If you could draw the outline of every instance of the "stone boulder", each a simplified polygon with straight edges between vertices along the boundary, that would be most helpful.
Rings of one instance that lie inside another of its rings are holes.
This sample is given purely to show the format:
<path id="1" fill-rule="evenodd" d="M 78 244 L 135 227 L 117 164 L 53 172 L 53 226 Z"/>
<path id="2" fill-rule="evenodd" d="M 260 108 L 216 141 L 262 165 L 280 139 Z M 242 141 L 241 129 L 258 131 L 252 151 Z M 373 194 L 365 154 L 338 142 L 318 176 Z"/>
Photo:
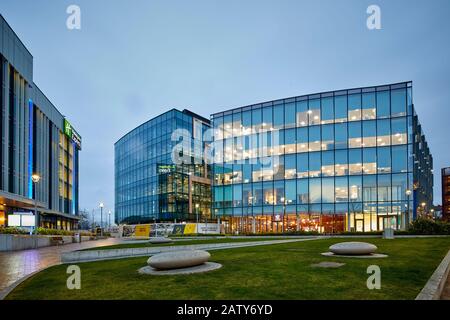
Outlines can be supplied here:
<path id="1" fill-rule="evenodd" d="M 330 252 L 337 255 L 370 255 L 375 253 L 375 252 L 378 248 L 374 245 L 369 243 L 361 242 L 341 242 L 343 243 L 338 243 L 333 245 L 329 247 Z"/>
<path id="2" fill-rule="evenodd" d="M 191 267 L 203 264 L 207 262 L 211 255 L 208 252 L 200 250 L 187 250 L 185 251 L 178 251 L 168 252 L 157 254 L 149 258 L 147 262 L 149 266 L 155 269 L 162 270 L 176 269 L 183 268 Z"/>

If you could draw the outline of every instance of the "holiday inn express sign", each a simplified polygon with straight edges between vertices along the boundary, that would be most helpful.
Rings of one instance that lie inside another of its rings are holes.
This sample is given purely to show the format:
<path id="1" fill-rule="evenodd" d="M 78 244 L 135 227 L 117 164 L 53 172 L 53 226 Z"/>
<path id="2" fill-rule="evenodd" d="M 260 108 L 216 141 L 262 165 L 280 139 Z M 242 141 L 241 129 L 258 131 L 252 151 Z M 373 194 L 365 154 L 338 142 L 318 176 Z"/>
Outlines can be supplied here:
<path id="1" fill-rule="evenodd" d="M 78 149 L 82 150 L 81 149 L 81 136 L 80 136 L 66 119 L 64 119 L 64 134 L 67 136 L 77 145 Z"/>

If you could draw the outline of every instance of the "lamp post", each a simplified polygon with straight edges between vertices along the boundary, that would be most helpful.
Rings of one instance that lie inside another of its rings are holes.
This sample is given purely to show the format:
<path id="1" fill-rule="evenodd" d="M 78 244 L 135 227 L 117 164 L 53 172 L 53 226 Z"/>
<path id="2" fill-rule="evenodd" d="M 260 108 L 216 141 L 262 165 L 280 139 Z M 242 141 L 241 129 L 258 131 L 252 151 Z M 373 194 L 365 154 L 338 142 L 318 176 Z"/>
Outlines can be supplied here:
<path id="1" fill-rule="evenodd" d="M 197 229 L 197 234 L 199 233 L 198 230 L 199 232 L 198 228 L 199 220 L 199 203 L 196 203 L 195 205 L 196 211 L 195 209 L 196 213 L 196 217 Z"/>
<path id="2" fill-rule="evenodd" d="M 110 231 L 111 227 L 111 210 L 109 210 L 108 213 L 108 228 Z"/>
<path id="3" fill-rule="evenodd" d="M 99 206 L 101 211 L 101 220 L 100 225 L 101 231 L 101 235 L 103 238 L 103 209 L 104 205 L 103 202 L 100 202 Z"/>
<path id="4" fill-rule="evenodd" d="M 40 181 L 40 177 L 38 174 L 34 173 L 31 178 L 32 178 L 33 186 L 35 194 L 34 197 L 34 202 L 35 220 L 35 235 L 39 234 L 38 233 L 38 220 L 37 201 L 37 195 L 36 184 Z"/>
<path id="5" fill-rule="evenodd" d="M 205 229 L 206 235 L 208 232 L 208 217 L 209 216 L 205 215 Z"/>
<path id="6" fill-rule="evenodd" d="M 409 189 L 408 188 L 405 192 L 405 193 L 407 197 L 407 218 L 405 222 L 405 228 L 406 230 L 409 225 L 410 219 L 410 197 L 412 193 L 413 192 Z"/>
<path id="7" fill-rule="evenodd" d="M 286 213 L 286 204 L 287 202 L 285 198 L 283 197 L 280 199 L 283 204 L 283 209 L 282 222 L 281 220 L 282 226 L 282 233 L 284 233 L 284 221 Z"/>

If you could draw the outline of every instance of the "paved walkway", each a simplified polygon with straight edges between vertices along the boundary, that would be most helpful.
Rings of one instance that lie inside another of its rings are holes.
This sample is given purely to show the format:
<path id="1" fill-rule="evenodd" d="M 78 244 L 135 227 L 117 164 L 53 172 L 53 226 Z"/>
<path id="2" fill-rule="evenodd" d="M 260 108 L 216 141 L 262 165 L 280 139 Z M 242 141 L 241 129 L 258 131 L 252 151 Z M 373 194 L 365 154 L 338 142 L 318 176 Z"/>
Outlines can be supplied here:
<path id="1" fill-rule="evenodd" d="M 54 246 L 28 250 L 7 252 L 0 252 L 0 293 L 15 282 L 20 279 L 29 275 L 34 272 L 38 271 L 61 262 L 61 253 L 66 252 L 95 247 L 117 244 L 123 242 L 119 239 L 109 239 L 83 242 L 79 244 L 71 244 L 60 246 Z"/>
<path id="2" fill-rule="evenodd" d="M 450 300 L 450 273 L 449 273 L 445 286 L 441 295 L 441 300 Z"/>
<path id="3" fill-rule="evenodd" d="M 79 244 L 72 244 L 61 246 L 55 246 L 29 250 L 9 252 L 0 252 L 0 299 L 6 295 L 14 285 L 15 286 L 19 280 L 24 279 L 34 273 L 54 265 L 61 263 L 61 256 L 65 253 L 72 252 L 83 249 L 125 243 L 120 239 L 106 239 L 104 240 L 90 241 Z M 156 247 L 152 248 L 151 254 L 178 249 L 197 249 L 216 250 L 242 247 L 266 245 L 280 243 L 284 243 L 313 240 L 317 239 L 322 237 L 310 237 L 306 238 L 301 238 L 285 240 L 279 239 L 278 240 L 243 242 L 216 244 L 207 244 L 201 245 L 197 244 L 178 246 Z M 127 244 L 135 241 L 126 241 Z"/>

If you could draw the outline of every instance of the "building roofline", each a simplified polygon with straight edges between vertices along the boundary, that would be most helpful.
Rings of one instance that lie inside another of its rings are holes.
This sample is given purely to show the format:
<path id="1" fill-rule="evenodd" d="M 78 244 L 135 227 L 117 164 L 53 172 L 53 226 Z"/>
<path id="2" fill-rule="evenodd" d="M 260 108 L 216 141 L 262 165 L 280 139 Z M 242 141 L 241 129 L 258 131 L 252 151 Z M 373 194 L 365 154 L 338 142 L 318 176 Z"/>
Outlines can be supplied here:
<path id="1" fill-rule="evenodd" d="M 207 124 L 210 125 L 211 121 L 208 119 L 202 116 L 187 109 L 183 109 L 183 111 L 182 112 L 191 116 L 199 119 L 200 120 L 201 120 Z"/>
<path id="2" fill-rule="evenodd" d="M 375 88 L 405 84 L 407 88 L 410 83 L 412 86 L 413 81 L 402 81 L 404 82 L 391 83 L 380 85 L 349 88 L 319 92 L 313 93 L 294 96 L 278 99 L 264 101 L 257 103 L 242 106 L 229 109 L 225 109 L 224 111 L 214 113 L 209 116 L 213 118 L 214 116 L 222 114 L 226 112 L 231 112 L 240 109 L 256 106 L 262 107 L 263 104 L 273 104 L 277 102 L 282 102 L 286 100 L 290 100 L 294 99 L 303 98 L 311 96 L 330 94 L 337 92 L 360 90 Z"/>
<path id="3" fill-rule="evenodd" d="M 15 31 L 8 22 L 2 14 L 0 12 L 0 17 L 7 25 L 11 30 L 15 36 L 23 46 L 25 49 L 30 55 L 33 59 L 33 55 L 32 54 Z"/>
<path id="4" fill-rule="evenodd" d="M 164 115 L 164 114 L 168 113 L 172 111 L 177 111 L 181 113 L 183 112 L 175 108 L 172 108 L 158 115 L 153 117 L 139 125 L 134 128 L 130 130 L 125 134 L 118 139 L 114 144 L 115 145 L 132 132 L 143 126 L 153 120 Z"/>
<path id="5" fill-rule="evenodd" d="M 61 112 L 53 103 L 47 96 L 40 88 L 35 82 L 32 82 L 34 88 L 36 88 L 42 95 L 53 107 L 64 119 L 65 117 Z"/>
<path id="6" fill-rule="evenodd" d="M 115 145 L 119 142 L 129 134 L 142 126 L 143 126 L 149 122 L 164 115 L 165 114 L 170 112 L 173 111 L 179 112 L 185 114 L 194 118 L 197 118 L 202 121 L 209 125 L 210 125 L 211 121 L 210 120 L 191 111 L 187 109 L 183 109 L 183 111 L 178 110 L 180 109 L 174 108 L 172 108 L 152 118 L 137 126 L 133 129 L 129 131 L 124 135 L 117 140 L 114 144 Z"/>

